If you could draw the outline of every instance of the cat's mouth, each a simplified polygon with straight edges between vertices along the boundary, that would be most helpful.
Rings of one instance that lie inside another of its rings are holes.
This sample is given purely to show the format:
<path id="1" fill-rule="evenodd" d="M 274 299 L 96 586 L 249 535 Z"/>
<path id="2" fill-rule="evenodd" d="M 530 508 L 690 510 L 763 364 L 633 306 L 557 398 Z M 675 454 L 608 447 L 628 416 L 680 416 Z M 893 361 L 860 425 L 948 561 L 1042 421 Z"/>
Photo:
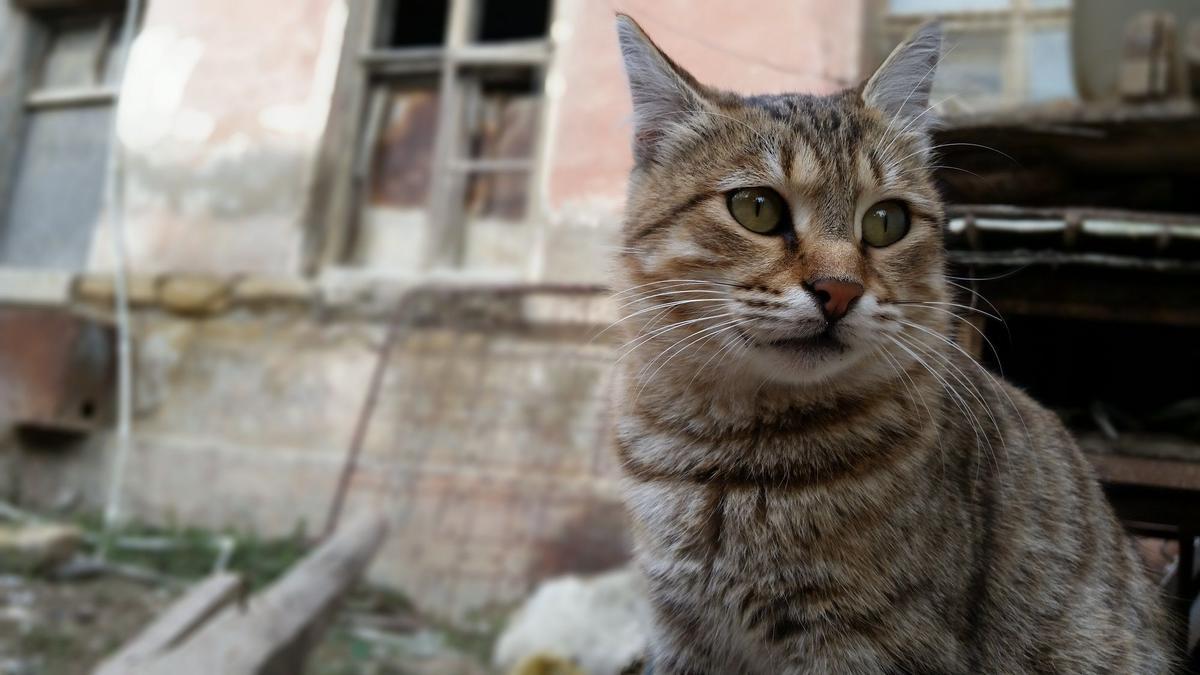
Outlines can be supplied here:
<path id="1" fill-rule="evenodd" d="M 774 348 L 787 351 L 820 352 L 835 351 L 843 351 L 846 345 L 834 336 L 830 328 L 813 335 L 790 337 L 768 341 L 762 344 Z"/>

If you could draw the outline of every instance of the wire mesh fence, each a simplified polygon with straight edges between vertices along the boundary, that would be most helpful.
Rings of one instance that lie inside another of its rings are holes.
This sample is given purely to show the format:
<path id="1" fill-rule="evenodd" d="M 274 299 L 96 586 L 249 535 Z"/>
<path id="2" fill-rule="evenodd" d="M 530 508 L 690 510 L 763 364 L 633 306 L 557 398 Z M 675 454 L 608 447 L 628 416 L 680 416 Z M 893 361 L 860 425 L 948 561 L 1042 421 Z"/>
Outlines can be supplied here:
<path id="1" fill-rule="evenodd" d="M 609 445 L 610 371 L 616 349 L 615 336 L 602 330 L 613 314 L 604 290 L 594 286 L 422 287 L 409 292 L 397 307 L 346 465 L 344 487 L 349 507 L 368 501 L 383 508 L 394 519 L 390 547 L 382 556 L 383 574 L 425 610 L 450 619 L 462 619 L 493 606 L 506 606 L 524 596 L 539 580 L 562 573 L 600 571 L 620 564 L 627 556 L 624 516 L 615 495 L 616 467 Z"/>

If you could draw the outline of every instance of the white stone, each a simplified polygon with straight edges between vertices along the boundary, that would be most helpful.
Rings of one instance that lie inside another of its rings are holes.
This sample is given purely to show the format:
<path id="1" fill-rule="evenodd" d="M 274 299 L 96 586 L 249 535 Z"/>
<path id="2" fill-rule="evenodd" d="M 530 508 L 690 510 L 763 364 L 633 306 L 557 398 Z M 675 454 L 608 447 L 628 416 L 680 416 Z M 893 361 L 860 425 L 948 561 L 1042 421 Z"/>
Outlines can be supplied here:
<path id="1" fill-rule="evenodd" d="M 637 576 L 631 569 L 621 569 L 591 578 L 571 576 L 550 580 L 541 585 L 515 614 L 499 639 L 493 657 L 493 663 L 502 672 L 508 672 L 525 658 L 541 654 L 553 654 L 573 663 L 590 675 L 617 675 L 644 655 L 647 644 L 646 618 L 648 610 Z"/>

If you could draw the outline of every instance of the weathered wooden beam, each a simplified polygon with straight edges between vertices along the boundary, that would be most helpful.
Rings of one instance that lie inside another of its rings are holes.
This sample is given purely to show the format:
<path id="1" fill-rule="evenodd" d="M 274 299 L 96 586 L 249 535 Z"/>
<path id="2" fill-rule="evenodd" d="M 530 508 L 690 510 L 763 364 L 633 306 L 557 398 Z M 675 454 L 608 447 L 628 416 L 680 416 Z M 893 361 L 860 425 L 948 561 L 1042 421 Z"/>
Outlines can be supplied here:
<path id="1" fill-rule="evenodd" d="M 125 675 L 161 656 L 177 645 L 183 642 L 200 627 L 242 595 L 244 588 L 244 582 L 240 575 L 226 572 L 215 574 L 198 583 L 118 652 L 101 663 L 93 675 Z"/>
<path id="2" fill-rule="evenodd" d="M 385 520 L 378 513 L 366 512 L 349 521 L 267 590 L 249 599 L 243 607 L 226 609 L 175 649 L 128 675 L 293 675 L 304 671 L 303 664 L 329 620 L 339 600 L 359 578 L 384 541 L 387 529 Z"/>
<path id="3" fill-rule="evenodd" d="M 293 675 L 304 671 L 304 662 L 330 620 L 338 602 L 361 575 L 386 538 L 386 521 L 377 513 L 367 511 L 348 522 L 266 590 L 235 607 L 229 606 L 241 585 L 237 575 L 216 575 L 201 583 L 114 656 L 102 663 L 92 675 Z"/>

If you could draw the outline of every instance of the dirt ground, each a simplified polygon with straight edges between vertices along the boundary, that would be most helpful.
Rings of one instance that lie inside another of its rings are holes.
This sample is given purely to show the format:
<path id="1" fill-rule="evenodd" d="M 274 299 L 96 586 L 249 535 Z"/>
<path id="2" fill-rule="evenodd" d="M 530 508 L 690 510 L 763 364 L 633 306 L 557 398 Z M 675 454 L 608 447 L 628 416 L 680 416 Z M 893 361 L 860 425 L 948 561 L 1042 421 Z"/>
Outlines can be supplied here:
<path id="1" fill-rule="evenodd" d="M 144 582 L 109 576 L 66 582 L 12 575 L 0 576 L 0 675 L 87 675 L 104 656 L 111 653 L 168 605 L 179 592 Z M 440 629 L 416 617 L 394 593 L 360 588 L 347 601 L 337 619 L 313 653 L 308 670 L 309 675 L 471 675 L 488 672 L 481 665 L 490 649 L 490 635 Z"/>

